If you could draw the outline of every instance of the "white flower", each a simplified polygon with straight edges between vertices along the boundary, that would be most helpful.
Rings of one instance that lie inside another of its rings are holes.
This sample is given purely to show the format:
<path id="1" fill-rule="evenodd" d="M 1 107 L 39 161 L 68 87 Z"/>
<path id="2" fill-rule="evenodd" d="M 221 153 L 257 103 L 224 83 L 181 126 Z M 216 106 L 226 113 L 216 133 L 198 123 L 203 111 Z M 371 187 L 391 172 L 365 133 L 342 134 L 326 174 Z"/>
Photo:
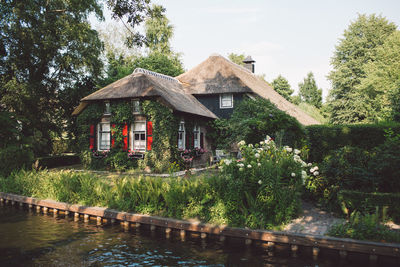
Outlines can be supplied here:
<path id="1" fill-rule="evenodd" d="M 314 170 L 319 170 L 318 166 L 316 166 L 315 165 Z"/>
<path id="2" fill-rule="evenodd" d="M 239 168 L 239 171 L 243 171 L 243 168 Z"/>
<path id="3" fill-rule="evenodd" d="M 244 164 L 242 163 L 236 164 L 240 167 L 244 167 Z"/>
<path id="4" fill-rule="evenodd" d="M 293 177 L 297 176 L 296 175 L 296 174 L 292 172 L 291 175 Z"/>
<path id="5" fill-rule="evenodd" d="M 223 169 L 223 166 L 220 166 L 217 168 L 222 169 Z"/>
<path id="6" fill-rule="evenodd" d="M 316 176 L 320 174 L 318 173 L 320 172 L 316 171 L 313 173 L 315 177 Z"/>
<path id="7" fill-rule="evenodd" d="M 260 141 L 260 145 L 263 145 L 264 143 L 264 141 Z"/>
<path id="8" fill-rule="evenodd" d="M 260 181 L 259 179 L 258 184 L 260 184 L 261 186 L 262 182 L 261 179 Z"/>
<path id="9" fill-rule="evenodd" d="M 301 153 L 301 151 L 297 149 L 294 149 L 294 153 L 297 155 Z"/>
<path id="10" fill-rule="evenodd" d="M 307 178 L 307 174 L 306 171 L 303 170 L 301 173 L 302 175 L 302 179 L 303 179 Z"/>
<path id="11" fill-rule="evenodd" d="M 244 140 L 242 140 L 237 144 L 240 146 L 242 146 L 246 144 Z"/>
<path id="12" fill-rule="evenodd" d="M 303 161 L 301 161 L 302 168 L 303 167 L 307 167 L 307 164 Z"/>
<path id="13" fill-rule="evenodd" d="M 227 159 L 223 162 L 228 166 L 231 164 L 232 160 Z"/>
<path id="14" fill-rule="evenodd" d="M 284 148 L 286 151 L 290 153 L 291 151 L 292 153 L 292 148 L 287 146 L 284 147 Z"/>
<path id="15" fill-rule="evenodd" d="M 315 171 L 314 167 L 310 169 L 310 173 L 313 173 Z"/>
<path id="16" fill-rule="evenodd" d="M 257 152 L 255 155 L 256 158 L 259 158 L 260 156 L 259 152 L 258 154 Z"/>
<path id="17" fill-rule="evenodd" d="M 247 168 L 251 168 L 253 167 L 249 164 L 248 163 Z"/>
<path id="18" fill-rule="evenodd" d="M 249 144 L 248 147 L 253 148 L 253 144 Z"/>
<path id="19" fill-rule="evenodd" d="M 261 163 L 256 164 L 259 166 L 261 166 Z"/>
<path id="20" fill-rule="evenodd" d="M 307 166 L 310 167 L 312 166 L 312 163 L 308 163 Z"/>

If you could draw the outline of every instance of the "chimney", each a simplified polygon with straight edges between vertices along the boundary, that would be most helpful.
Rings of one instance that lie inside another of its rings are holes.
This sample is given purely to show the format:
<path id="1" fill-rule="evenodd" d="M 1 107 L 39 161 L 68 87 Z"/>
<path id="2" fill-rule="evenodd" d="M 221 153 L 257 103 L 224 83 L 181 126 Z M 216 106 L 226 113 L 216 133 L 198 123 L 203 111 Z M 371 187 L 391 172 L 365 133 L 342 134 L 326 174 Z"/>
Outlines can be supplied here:
<path id="1" fill-rule="evenodd" d="M 247 56 L 243 61 L 243 63 L 245 63 L 244 67 L 248 69 L 250 72 L 254 73 L 255 71 L 255 60 L 252 59 L 251 56 Z"/>

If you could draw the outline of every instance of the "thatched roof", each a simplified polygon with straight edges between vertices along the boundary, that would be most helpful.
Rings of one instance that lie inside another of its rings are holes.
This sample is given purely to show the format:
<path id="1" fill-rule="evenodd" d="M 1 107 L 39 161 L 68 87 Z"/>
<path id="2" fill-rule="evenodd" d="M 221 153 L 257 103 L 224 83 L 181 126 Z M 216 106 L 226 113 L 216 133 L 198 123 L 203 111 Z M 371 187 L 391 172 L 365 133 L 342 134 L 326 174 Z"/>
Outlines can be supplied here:
<path id="1" fill-rule="evenodd" d="M 81 104 L 75 110 L 73 114 L 77 115 L 85 108 L 84 104 L 93 101 L 119 99 L 125 99 L 145 97 L 159 97 L 174 109 L 179 111 L 211 118 L 216 118 L 218 117 L 200 103 L 195 97 L 190 94 L 185 93 L 182 84 L 177 80 L 175 78 L 145 70 L 139 68 L 139 71 L 131 74 L 85 97 L 81 100 Z"/>
<path id="2" fill-rule="evenodd" d="M 264 81 L 260 79 L 244 67 L 238 65 L 219 55 L 213 55 L 192 69 L 176 77 L 181 82 L 185 85 L 185 89 L 188 94 L 209 94 L 232 93 L 244 93 L 242 92 L 254 93 L 264 98 L 269 100 L 276 105 L 279 109 L 296 118 L 301 124 L 305 125 L 320 124 L 319 122 L 307 114 L 298 107 L 288 101 L 278 93 Z"/>

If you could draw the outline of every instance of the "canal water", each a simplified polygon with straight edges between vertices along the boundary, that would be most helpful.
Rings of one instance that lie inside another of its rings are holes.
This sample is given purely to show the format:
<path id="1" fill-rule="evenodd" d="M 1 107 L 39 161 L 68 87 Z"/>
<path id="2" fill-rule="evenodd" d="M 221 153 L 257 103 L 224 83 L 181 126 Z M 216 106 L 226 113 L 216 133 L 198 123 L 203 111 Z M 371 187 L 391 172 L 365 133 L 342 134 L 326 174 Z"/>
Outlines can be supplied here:
<path id="1" fill-rule="evenodd" d="M 75 222 L 72 217 L 66 218 L 62 215 L 55 218 L 51 215 L 45 215 L 24 209 L 8 206 L 0 205 L 0 266 L 158 266 L 296 266 L 356 266 L 356 263 L 340 262 L 336 259 L 322 259 L 315 261 L 308 255 L 300 255 L 294 258 L 284 253 L 277 253 L 273 256 L 269 256 L 266 250 L 260 246 L 245 246 L 242 240 L 227 240 L 222 243 L 211 237 L 206 240 L 194 235 L 189 235 L 183 240 L 174 231 L 168 239 L 162 230 L 152 232 L 143 227 L 124 231 L 119 225 L 97 226 L 95 222 L 84 223 L 83 221 Z"/>

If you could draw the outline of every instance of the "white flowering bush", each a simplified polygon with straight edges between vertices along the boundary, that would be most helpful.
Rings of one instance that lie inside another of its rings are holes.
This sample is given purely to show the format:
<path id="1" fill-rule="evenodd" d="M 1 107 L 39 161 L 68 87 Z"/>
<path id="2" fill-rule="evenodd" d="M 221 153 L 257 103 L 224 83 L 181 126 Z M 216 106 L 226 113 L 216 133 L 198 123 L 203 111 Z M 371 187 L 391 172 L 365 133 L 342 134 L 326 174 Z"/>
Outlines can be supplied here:
<path id="1" fill-rule="evenodd" d="M 228 214 L 232 214 L 231 223 L 237 225 L 245 225 L 252 228 L 259 228 L 263 229 L 286 222 L 296 216 L 300 209 L 300 197 L 302 190 L 302 186 L 307 180 L 309 175 L 318 175 L 318 167 L 306 162 L 301 158 L 302 154 L 300 150 L 291 148 L 287 146 L 279 148 L 271 138 L 267 136 L 267 139 L 255 145 L 250 144 L 246 145 L 244 141 L 238 143 L 243 158 L 239 160 L 233 159 L 225 159 L 220 164 L 221 174 L 226 180 L 226 198 L 230 199 L 231 206 L 228 205 L 229 210 Z"/>

